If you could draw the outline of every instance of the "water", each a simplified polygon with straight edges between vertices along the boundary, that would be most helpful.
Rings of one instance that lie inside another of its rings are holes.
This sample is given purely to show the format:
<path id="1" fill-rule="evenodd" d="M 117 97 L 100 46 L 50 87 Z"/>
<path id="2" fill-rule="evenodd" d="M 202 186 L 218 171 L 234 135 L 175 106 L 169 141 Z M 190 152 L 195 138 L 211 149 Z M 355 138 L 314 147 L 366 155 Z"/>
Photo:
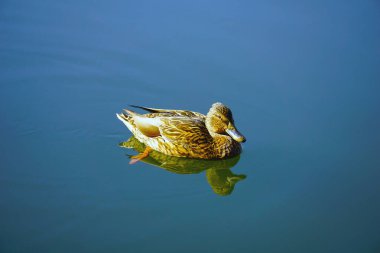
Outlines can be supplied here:
<path id="1" fill-rule="evenodd" d="M 0 252 L 380 252 L 379 160 L 380 142 L 379 58 L 380 54 L 379 3 L 375 1 L 322 1 L 305 3 L 301 1 L 188 1 L 1 1 L 0 6 L 0 137 L 1 141 L 0 204 Z M 189 109 L 205 113 L 216 100 L 231 106 L 238 129 L 247 137 L 243 153 L 234 166 L 220 172 L 208 170 L 208 164 L 195 171 L 172 171 L 142 162 L 130 166 L 128 154 L 136 154 L 118 145 L 130 138 L 130 133 L 114 115 L 129 104 L 166 108 Z M 224 182 L 231 174 L 243 176 L 228 195 L 222 196 L 214 191 L 211 182 Z"/>

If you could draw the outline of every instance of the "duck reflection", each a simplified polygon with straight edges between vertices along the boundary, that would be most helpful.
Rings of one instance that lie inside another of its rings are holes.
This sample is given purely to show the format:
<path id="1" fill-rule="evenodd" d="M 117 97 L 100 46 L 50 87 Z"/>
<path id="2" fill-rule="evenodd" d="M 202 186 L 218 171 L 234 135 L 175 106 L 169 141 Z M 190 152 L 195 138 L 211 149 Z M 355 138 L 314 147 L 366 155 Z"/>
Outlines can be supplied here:
<path id="1" fill-rule="evenodd" d="M 246 178 L 245 175 L 234 174 L 230 169 L 238 163 L 240 156 L 236 156 L 228 159 L 218 160 L 207 160 L 193 159 L 178 157 L 168 156 L 162 153 L 155 151 L 151 151 L 148 156 L 140 161 L 162 168 L 170 172 L 178 174 L 196 174 L 206 170 L 206 177 L 209 184 L 216 194 L 224 196 L 231 194 L 233 191 L 236 183 Z M 141 154 L 145 149 L 145 145 L 132 136 L 130 139 L 119 144 L 123 148 L 133 149 Z M 133 155 L 129 155 L 130 158 Z"/>

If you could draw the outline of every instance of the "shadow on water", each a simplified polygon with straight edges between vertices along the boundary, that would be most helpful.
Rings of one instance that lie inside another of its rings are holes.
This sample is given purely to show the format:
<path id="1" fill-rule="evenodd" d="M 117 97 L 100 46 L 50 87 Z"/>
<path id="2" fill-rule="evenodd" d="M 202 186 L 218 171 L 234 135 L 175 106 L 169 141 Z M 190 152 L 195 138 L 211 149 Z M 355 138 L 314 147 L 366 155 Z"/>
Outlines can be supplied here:
<path id="1" fill-rule="evenodd" d="M 236 183 L 246 178 L 246 175 L 240 174 L 235 174 L 230 170 L 239 162 L 240 156 L 236 156 L 228 159 L 216 160 L 209 160 L 193 159 L 169 156 L 156 151 L 150 151 L 149 156 L 140 161 L 145 163 L 165 169 L 166 171 L 178 174 L 196 174 L 205 171 L 207 180 L 209 184 L 215 193 L 223 196 L 230 195 L 233 191 Z M 139 153 L 145 151 L 145 145 L 137 140 L 135 137 L 132 137 L 126 141 L 119 144 L 119 146 L 124 148 L 133 149 Z M 127 155 L 130 157 L 133 155 Z"/>

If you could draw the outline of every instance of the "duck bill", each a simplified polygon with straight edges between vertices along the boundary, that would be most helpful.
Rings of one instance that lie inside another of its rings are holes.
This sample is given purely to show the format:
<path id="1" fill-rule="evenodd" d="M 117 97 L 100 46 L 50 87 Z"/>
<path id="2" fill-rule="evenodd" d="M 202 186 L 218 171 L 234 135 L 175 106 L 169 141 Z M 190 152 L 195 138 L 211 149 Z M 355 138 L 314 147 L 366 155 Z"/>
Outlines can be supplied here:
<path id="1" fill-rule="evenodd" d="M 235 141 L 240 142 L 245 142 L 246 140 L 244 136 L 235 128 L 230 128 L 226 130 L 227 134 L 231 136 Z"/>

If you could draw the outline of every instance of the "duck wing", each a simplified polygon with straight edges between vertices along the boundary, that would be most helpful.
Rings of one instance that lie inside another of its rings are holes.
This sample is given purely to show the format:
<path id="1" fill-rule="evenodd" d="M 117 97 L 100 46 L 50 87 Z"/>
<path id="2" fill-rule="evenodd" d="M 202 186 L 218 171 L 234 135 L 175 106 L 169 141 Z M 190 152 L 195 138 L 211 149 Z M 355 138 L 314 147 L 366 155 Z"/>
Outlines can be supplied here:
<path id="1" fill-rule="evenodd" d="M 214 140 L 206 127 L 204 120 L 200 119 L 185 117 L 164 117 L 160 119 L 161 123 L 159 127 L 160 135 L 167 141 L 176 146 L 181 146 L 185 148 L 196 148 L 202 150 L 202 146 L 208 145 Z"/>
<path id="2" fill-rule="evenodd" d="M 144 114 L 142 115 L 126 109 L 123 109 L 129 114 L 124 116 L 130 117 L 130 120 L 139 132 L 148 137 L 156 137 L 161 136 L 164 140 L 172 145 L 177 146 L 200 148 L 196 145 L 210 144 L 213 140 L 205 124 L 204 118 L 183 116 L 183 114 L 178 115 L 178 113 L 173 111 L 169 112 L 160 112 Z"/>

